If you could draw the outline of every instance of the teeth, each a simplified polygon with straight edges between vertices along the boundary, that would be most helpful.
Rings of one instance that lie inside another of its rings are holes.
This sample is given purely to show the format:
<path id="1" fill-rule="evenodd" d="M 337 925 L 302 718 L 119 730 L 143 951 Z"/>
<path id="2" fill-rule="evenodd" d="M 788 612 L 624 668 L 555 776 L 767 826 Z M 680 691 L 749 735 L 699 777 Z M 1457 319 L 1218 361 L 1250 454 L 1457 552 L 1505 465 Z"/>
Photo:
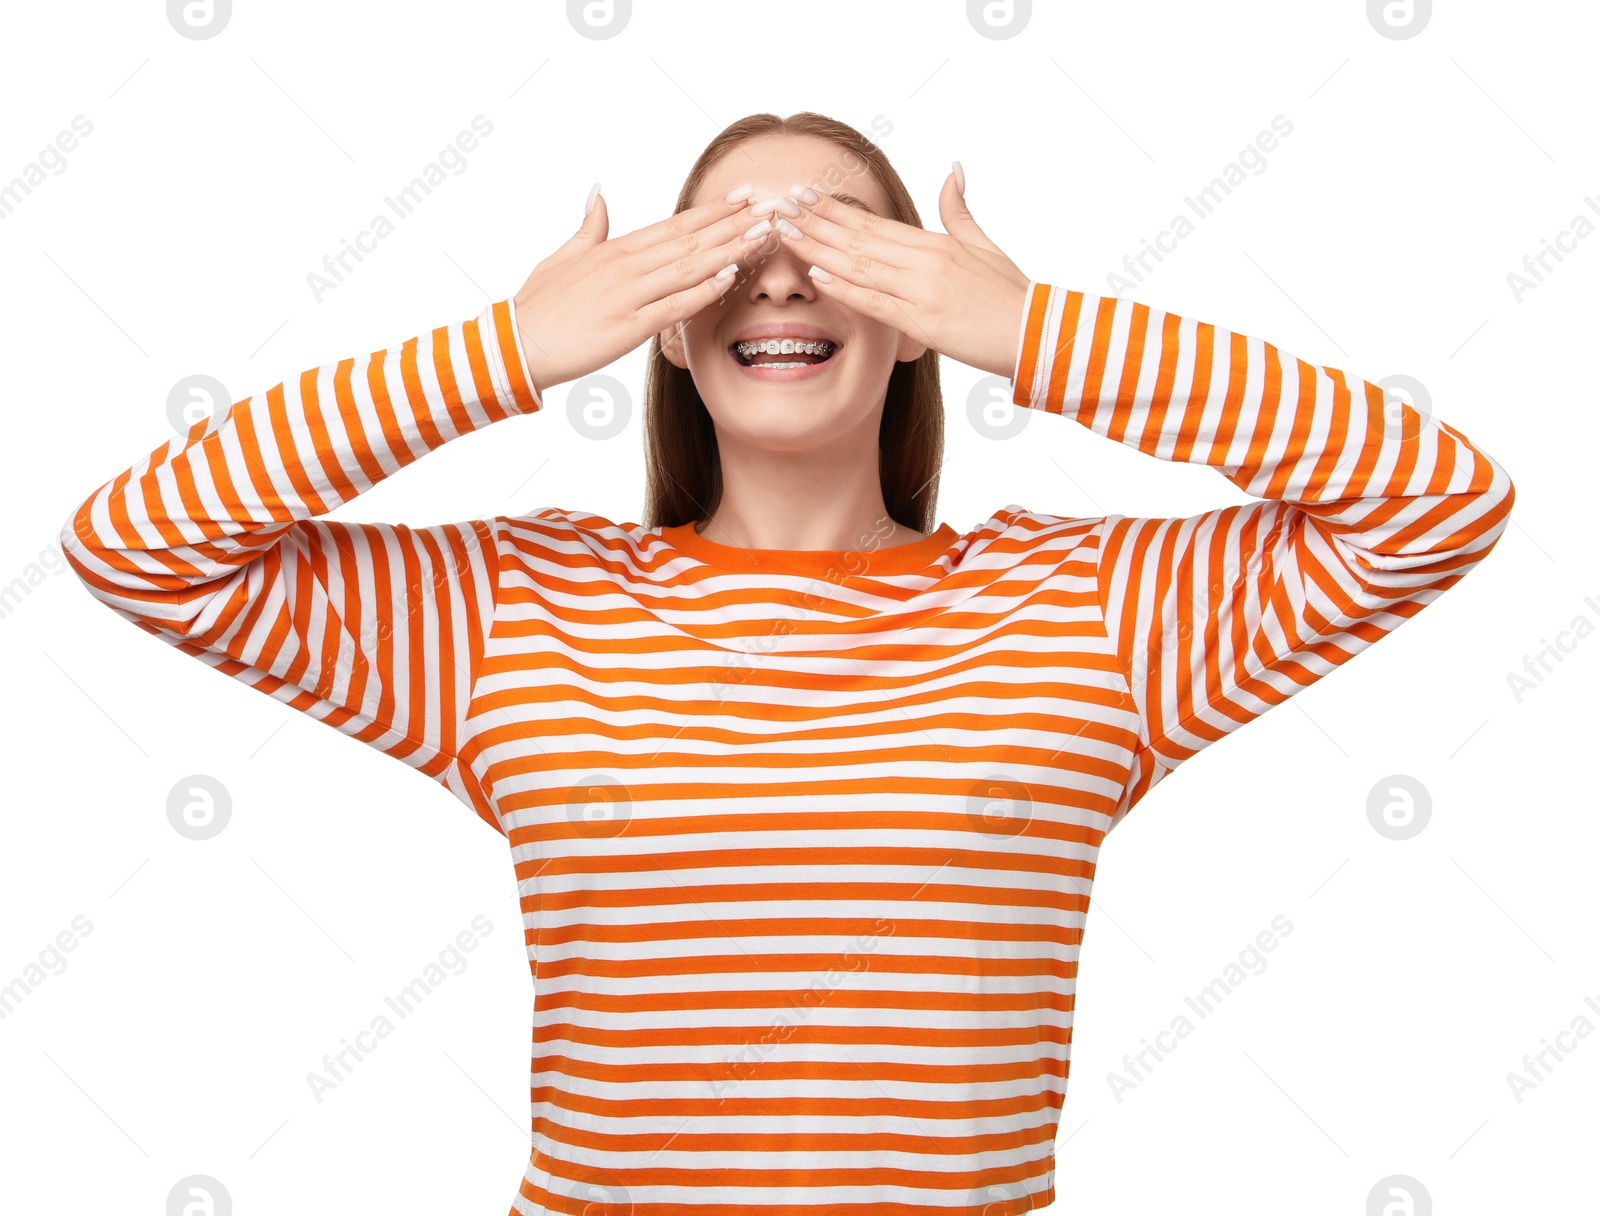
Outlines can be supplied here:
<path id="1" fill-rule="evenodd" d="M 765 340 L 740 342 L 735 345 L 738 353 L 747 359 L 763 353 L 778 354 L 799 353 L 826 356 L 832 353 L 833 343 L 827 340 L 799 340 L 787 338 L 770 338 Z"/>

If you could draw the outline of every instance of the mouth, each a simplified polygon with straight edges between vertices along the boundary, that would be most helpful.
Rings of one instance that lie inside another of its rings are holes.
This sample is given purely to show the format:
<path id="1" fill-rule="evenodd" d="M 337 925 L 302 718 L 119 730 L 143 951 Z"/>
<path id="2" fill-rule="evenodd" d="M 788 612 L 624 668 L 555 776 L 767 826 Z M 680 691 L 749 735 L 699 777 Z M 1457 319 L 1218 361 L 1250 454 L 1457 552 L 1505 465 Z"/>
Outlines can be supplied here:
<path id="1" fill-rule="evenodd" d="M 834 359 L 842 344 L 807 327 L 805 332 L 786 332 L 800 327 L 781 326 L 769 331 L 748 331 L 727 346 L 731 357 L 744 374 L 763 381 L 782 381 L 813 378 Z"/>

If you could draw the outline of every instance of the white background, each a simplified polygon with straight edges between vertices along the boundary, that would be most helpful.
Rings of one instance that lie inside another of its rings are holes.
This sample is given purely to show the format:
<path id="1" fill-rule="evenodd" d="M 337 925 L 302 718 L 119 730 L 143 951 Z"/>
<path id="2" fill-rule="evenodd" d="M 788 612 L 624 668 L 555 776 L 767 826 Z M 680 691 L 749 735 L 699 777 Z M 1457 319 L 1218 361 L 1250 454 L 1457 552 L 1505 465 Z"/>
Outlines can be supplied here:
<path id="1" fill-rule="evenodd" d="M 91 599 L 54 552 L 56 531 L 84 496 L 169 437 L 166 394 L 181 377 L 205 372 L 241 398 L 298 372 L 476 314 L 571 233 L 598 178 L 619 233 L 666 216 L 691 161 L 720 127 L 749 112 L 815 109 L 867 130 L 879 115 L 893 125 L 881 140 L 931 227 L 948 162 L 961 159 L 978 222 L 1033 278 L 1092 291 L 1280 113 L 1294 132 L 1132 295 L 1374 381 L 1401 372 L 1427 385 L 1435 411 L 1504 464 L 1519 491 L 1512 526 L 1484 565 L 1397 634 L 1168 778 L 1107 841 L 1083 951 L 1071 1082 L 1058 1136 L 1059 1207 L 1079 1212 L 1362 1213 L 1385 1175 L 1415 1178 L 1440 1213 L 1566 1210 L 1593 1193 L 1600 1034 L 1586 1038 L 1518 1103 L 1506 1077 L 1581 1014 L 1600 1028 L 1591 775 L 1599 639 L 1587 638 L 1519 702 L 1506 677 L 1579 615 L 1600 626 L 1594 520 L 1594 338 L 1600 235 L 1585 240 L 1518 302 L 1505 276 L 1600 198 L 1592 60 L 1600 24 L 1591 5 L 1447 4 L 1411 39 L 1380 37 L 1360 3 L 1042 4 L 1015 38 L 980 38 L 960 2 L 640 5 L 616 38 L 579 37 L 560 3 L 370 4 L 240 0 L 218 37 L 180 38 L 157 1 L 10 5 L 0 35 L 0 183 L 83 114 L 94 130 L 0 225 L 0 318 L 7 394 L 0 577 L 27 587 L 0 619 L 11 790 L 0 852 L 0 986 L 12 982 L 80 914 L 94 928 L 0 1025 L 4 1207 L 160 1214 L 177 1179 L 200 1172 L 224 1182 L 239 1212 L 504 1213 L 525 1165 L 530 987 L 505 841 L 426 778 L 141 634 Z M 576 433 L 557 387 L 545 412 L 466 436 L 372 490 L 337 516 L 424 524 L 561 506 L 636 520 L 643 486 L 639 419 L 603 443 Z M 965 532 L 1008 503 L 1060 514 L 1192 512 L 1242 499 L 1215 471 L 1166 465 L 1046 416 L 1006 443 L 980 438 L 965 417 L 976 370 L 947 363 L 948 452 L 939 517 Z M 479 113 L 494 132 L 345 282 L 317 302 L 305 277 Z M 469 962 L 319 1104 L 305 1080 L 480 913 L 494 926 Z M 1227 1001 L 1119 1103 L 1107 1080 L 1281 913 L 1294 929 Z M 195 772 L 224 783 L 234 818 L 213 841 L 185 840 L 166 822 L 167 791 Z M 1389 841 L 1367 822 L 1368 791 L 1396 772 L 1424 783 L 1433 819 L 1413 840 Z M 638 393 L 642 350 L 608 370 Z"/>

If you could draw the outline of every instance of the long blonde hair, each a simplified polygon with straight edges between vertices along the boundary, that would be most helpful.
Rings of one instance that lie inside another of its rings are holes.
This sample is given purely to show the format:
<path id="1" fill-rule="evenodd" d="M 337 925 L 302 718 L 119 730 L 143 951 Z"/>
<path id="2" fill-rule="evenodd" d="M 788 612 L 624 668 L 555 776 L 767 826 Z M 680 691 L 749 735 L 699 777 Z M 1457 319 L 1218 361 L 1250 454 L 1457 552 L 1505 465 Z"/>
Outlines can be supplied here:
<path id="1" fill-rule="evenodd" d="M 705 521 L 716 511 L 721 495 L 721 470 L 714 425 L 688 370 L 673 365 L 663 353 L 659 333 L 650 340 L 645 381 L 646 497 L 643 522 L 649 529 Z M 879 433 L 880 487 L 889 516 L 902 525 L 925 533 L 935 530 L 939 472 L 943 456 L 943 409 L 937 353 L 931 348 L 914 361 L 896 362 L 887 384 Z M 686 210 L 710 167 L 746 139 L 771 135 L 810 135 L 825 139 L 841 147 L 841 176 L 870 172 L 889 198 L 892 219 L 923 227 L 908 190 L 879 147 L 853 127 L 815 112 L 801 112 L 785 117 L 765 112 L 741 118 L 716 135 L 698 157 L 680 191 L 674 212 Z M 831 191 L 838 182 L 823 181 L 812 186 Z"/>

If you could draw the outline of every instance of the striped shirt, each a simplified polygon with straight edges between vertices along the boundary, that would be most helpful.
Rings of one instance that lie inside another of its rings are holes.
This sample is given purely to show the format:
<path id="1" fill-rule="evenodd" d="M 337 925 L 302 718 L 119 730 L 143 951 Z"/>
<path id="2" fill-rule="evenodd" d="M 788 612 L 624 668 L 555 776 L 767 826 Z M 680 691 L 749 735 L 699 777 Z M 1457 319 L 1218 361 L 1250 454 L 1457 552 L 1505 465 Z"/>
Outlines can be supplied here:
<path id="1" fill-rule="evenodd" d="M 1420 610 L 1486 556 L 1505 526 L 1514 493 L 1506 472 L 1456 431 L 1367 384 L 1252 339 L 1134 302 L 1032 283 L 1019 329 L 1013 402 L 1059 414 L 1159 459 L 1209 464 L 1258 501 L 1182 518 L 1067 518 L 1009 506 L 963 534 L 946 525 L 910 544 L 842 551 L 748 551 L 706 540 L 687 525 L 652 529 L 561 508 L 426 527 L 333 522 L 318 518 L 453 437 L 538 408 L 509 300 L 388 349 L 308 370 L 195 425 L 95 490 L 62 528 L 64 551 L 93 596 L 163 641 L 411 765 L 444 786 L 507 840 L 514 859 L 536 996 L 530 1071 L 532 1155 L 512 1213 L 579 1212 L 590 1203 L 628 1203 L 638 1216 L 758 1210 L 831 1216 L 1027 1210 L 1055 1199 L 1053 1143 L 1069 1070 L 1078 953 L 1101 841 L 1141 797 L 1187 758 L 1323 676 Z"/>

